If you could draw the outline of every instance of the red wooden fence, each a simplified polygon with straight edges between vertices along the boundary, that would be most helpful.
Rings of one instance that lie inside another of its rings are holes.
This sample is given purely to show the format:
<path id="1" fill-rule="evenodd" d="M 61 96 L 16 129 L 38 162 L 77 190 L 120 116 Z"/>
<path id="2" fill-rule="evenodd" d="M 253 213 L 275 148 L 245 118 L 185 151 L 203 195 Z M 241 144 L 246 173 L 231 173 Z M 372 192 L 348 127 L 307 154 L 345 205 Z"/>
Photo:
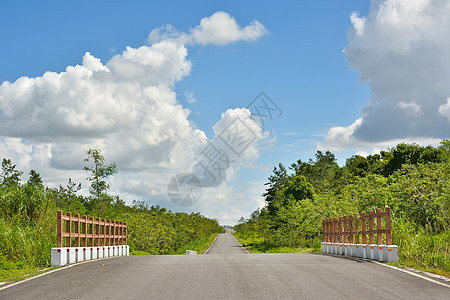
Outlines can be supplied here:
<path id="1" fill-rule="evenodd" d="M 387 245 L 392 245 L 391 226 L 391 208 L 386 206 L 384 213 L 379 207 L 375 214 L 371 209 L 367 215 L 363 211 L 359 216 L 358 214 L 335 218 L 323 219 L 323 242 L 350 243 L 354 243 L 359 244 L 360 236 L 362 236 L 362 244 L 367 244 L 367 235 L 369 235 L 369 244 L 375 244 L 375 240 L 374 235 L 377 234 L 377 244 L 383 244 L 383 233 L 386 237 L 385 241 Z M 385 225 L 384 229 L 382 228 L 383 220 L 382 221 L 383 216 L 385 219 Z M 376 229 L 374 229 L 374 222 L 376 225 Z"/>
<path id="2" fill-rule="evenodd" d="M 90 217 L 89 218 L 84 214 L 81 218 L 79 214 L 72 215 L 70 211 L 64 216 L 62 211 L 57 211 L 57 247 L 83 247 L 125 245 L 127 244 L 127 225 L 125 222 L 121 222 L 108 219 L 107 220 L 98 218 Z"/>

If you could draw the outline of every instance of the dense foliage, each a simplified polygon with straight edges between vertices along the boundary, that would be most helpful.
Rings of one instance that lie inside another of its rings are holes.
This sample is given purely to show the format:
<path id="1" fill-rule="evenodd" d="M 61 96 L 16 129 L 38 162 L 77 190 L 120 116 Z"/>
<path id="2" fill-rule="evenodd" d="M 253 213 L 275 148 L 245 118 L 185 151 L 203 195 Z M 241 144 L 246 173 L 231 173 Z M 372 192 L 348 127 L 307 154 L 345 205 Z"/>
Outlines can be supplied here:
<path id="1" fill-rule="evenodd" d="M 304 163 L 300 160 L 292 164 L 288 170 L 281 164 L 274 168 L 273 173 L 269 178 L 265 195 L 266 207 L 256 211 L 247 219 L 242 218 L 235 228 L 238 237 L 245 241 L 250 242 L 256 250 L 264 252 L 282 246 L 319 248 L 322 237 L 322 219 L 361 212 L 390 206 L 393 214 L 393 243 L 399 246 L 399 257 L 401 263 L 440 272 L 446 274 L 450 271 L 449 256 L 450 180 L 450 140 L 443 140 L 439 147 L 424 147 L 414 144 L 400 144 L 390 150 L 366 157 L 355 155 L 347 160 L 345 166 L 340 167 L 332 153 L 318 151 L 315 159 Z"/>
<path id="2" fill-rule="evenodd" d="M 65 187 L 51 188 L 45 186 L 38 172 L 31 170 L 29 180 L 21 183 L 20 178 L 22 174 L 10 160 L 3 158 L 2 169 L 0 176 L 0 272 L 29 267 L 46 267 L 50 265 L 50 249 L 56 246 L 56 214 L 57 210 L 69 211 L 83 215 L 96 216 L 99 211 L 102 217 L 128 222 L 128 243 L 132 252 L 150 254 L 169 254 L 182 253 L 187 246 L 197 245 L 201 241 L 206 242 L 210 240 L 212 235 L 223 230 L 219 225 L 217 220 L 209 219 L 197 213 L 173 213 L 157 206 L 150 207 L 141 201 L 133 201 L 132 205 L 126 205 L 124 201 L 117 196 L 110 195 L 106 193 L 108 186 L 103 181 L 106 177 L 105 172 L 97 174 L 95 168 L 90 169 L 92 181 L 91 196 L 77 195 L 82 185 L 74 183 L 70 178 Z M 109 166 L 97 165 L 97 172 L 103 167 Z M 102 157 L 96 157 L 102 161 Z M 95 153 L 101 156 L 99 152 Z"/>

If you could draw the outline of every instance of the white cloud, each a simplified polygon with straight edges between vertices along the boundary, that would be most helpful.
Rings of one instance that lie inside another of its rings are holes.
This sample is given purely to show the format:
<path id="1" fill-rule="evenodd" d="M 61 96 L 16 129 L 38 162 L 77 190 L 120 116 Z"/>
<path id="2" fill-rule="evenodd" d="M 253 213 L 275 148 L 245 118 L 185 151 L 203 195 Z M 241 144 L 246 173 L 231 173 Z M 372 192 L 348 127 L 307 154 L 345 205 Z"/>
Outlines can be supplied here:
<path id="1" fill-rule="evenodd" d="M 84 184 L 83 192 L 87 192 L 86 174 L 82 170 L 87 149 L 94 147 L 100 147 L 109 163 L 116 162 L 120 173 L 111 179 L 115 192 L 129 200 L 138 199 L 170 204 L 167 194 L 167 184 L 172 176 L 179 173 L 192 171 L 196 162 L 195 158 L 209 141 L 204 132 L 194 127 L 189 119 L 190 111 L 177 102 L 175 84 L 190 74 L 191 69 L 186 42 L 224 44 L 239 40 L 255 40 L 266 31 L 257 20 L 244 28 L 239 27 L 234 18 L 223 12 L 219 12 L 204 20 L 188 34 L 178 32 L 170 25 L 161 30 L 152 31 L 149 38 L 150 44 L 136 48 L 128 47 L 105 63 L 88 52 L 84 56 L 81 65 L 68 66 L 64 72 L 49 72 L 34 78 L 22 77 L 13 82 L 3 82 L 0 86 L 0 156 L 9 158 L 27 173 L 32 169 L 40 172 L 46 183 L 52 186 L 65 185 L 69 177 Z M 209 216 L 214 210 L 218 218 L 227 213 L 228 204 L 221 204 L 230 189 L 226 182 L 235 176 L 239 165 L 234 165 L 223 171 L 226 176 L 208 188 L 208 202 L 201 202 L 194 208 Z M 215 132 L 237 118 L 254 130 L 256 139 L 236 161 L 252 161 L 258 157 L 258 140 L 265 136 L 249 117 L 250 111 L 238 108 L 224 113 L 214 128 Z M 196 102 L 193 93 L 186 93 L 188 103 Z"/>
<path id="2" fill-rule="evenodd" d="M 191 104 L 196 103 L 197 101 L 197 100 L 194 96 L 193 92 L 189 91 L 186 91 L 185 96 L 187 102 Z"/>
<path id="3" fill-rule="evenodd" d="M 377 144 L 397 140 L 441 139 L 450 137 L 450 125 L 446 100 L 450 92 L 449 80 L 450 76 L 450 48 L 447 40 L 450 35 L 450 1 L 414 0 L 373 0 L 368 16 L 360 17 L 355 13 L 351 15 L 353 27 L 349 34 L 349 42 L 344 51 L 351 67 L 355 68 L 360 74 L 361 81 L 369 83 L 371 99 L 361 112 L 362 117 L 348 127 L 334 127 L 330 129 L 323 143 L 339 149 L 353 145 Z"/>
<path id="4" fill-rule="evenodd" d="M 169 41 L 181 44 L 203 44 L 201 45 L 212 44 L 223 45 L 239 41 L 255 41 L 268 33 L 267 29 L 259 22 L 256 19 L 242 29 L 234 18 L 227 13 L 222 11 L 219 11 L 208 17 L 203 18 L 198 26 L 190 30 L 190 33 L 184 33 L 178 32 L 172 25 L 165 25 L 159 28 L 152 30 L 147 40 L 151 43 L 163 41 Z"/>
<path id="5" fill-rule="evenodd" d="M 252 21 L 250 24 L 243 28 L 238 25 L 235 19 L 226 12 L 219 11 L 209 17 L 206 17 L 201 20 L 200 24 L 193 29 L 190 34 L 193 42 L 201 44 L 215 44 L 222 45 L 242 40 L 245 41 L 254 41 L 268 33 L 264 26 L 256 20 Z"/>
<path id="6" fill-rule="evenodd" d="M 420 114 L 421 108 L 422 107 L 414 102 L 416 101 L 410 102 L 406 102 L 402 101 L 398 103 L 398 107 L 401 108 L 407 112 L 405 113 L 416 116 Z"/>
<path id="7" fill-rule="evenodd" d="M 363 34 L 364 30 L 364 26 L 367 19 L 364 17 L 365 18 L 360 18 L 356 12 L 353 12 L 350 17 L 351 21 L 357 35 L 360 36 Z"/>
<path id="8" fill-rule="evenodd" d="M 440 114 L 448 119 L 449 122 L 450 120 L 450 96 L 448 99 L 447 97 L 447 102 L 439 107 L 439 114 Z"/>

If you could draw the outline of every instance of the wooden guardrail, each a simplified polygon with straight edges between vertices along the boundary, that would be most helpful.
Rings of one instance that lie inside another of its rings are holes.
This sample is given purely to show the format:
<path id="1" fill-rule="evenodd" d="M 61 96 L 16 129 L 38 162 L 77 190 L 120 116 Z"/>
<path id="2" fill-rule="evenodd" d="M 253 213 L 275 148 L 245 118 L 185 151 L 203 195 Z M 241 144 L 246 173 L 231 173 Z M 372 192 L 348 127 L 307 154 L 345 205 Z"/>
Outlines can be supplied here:
<path id="1" fill-rule="evenodd" d="M 84 216 L 80 217 L 79 213 L 72 216 L 71 212 L 67 212 L 64 216 L 62 211 L 57 211 L 57 247 L 83 247 L 104 246 L 127 245 L 127 223 L 108 219 L 107 220 L 98 218 Z"/>
<path id="2" fill-rule="evenodd" d="M 362 244 L 367 244 L 367 235 L 369 235 L 369 244 L 375 244 L 374 234 L 377 234 L 377 244 L 379 245 L 383 244 L 383 235 L 384 233 L 386 238 L 385 240 L 387 245 L 392 245 L 391 226 L 391 209 L 387 205 L 384 213 L 379 207 L 375 213 L 370 209 L 367 216 L 363 211 L 359 216 L 358 214 L 345 216 L 336 218 L 323 219 L 323 242 L 350 243 L 354 243 L 359 244 L 360 236 L 362 237 Z M 383 230 L 383 217 L 385 220 L 385 225 Z M 376 224 L 376 229 L 373 228 Z"/>

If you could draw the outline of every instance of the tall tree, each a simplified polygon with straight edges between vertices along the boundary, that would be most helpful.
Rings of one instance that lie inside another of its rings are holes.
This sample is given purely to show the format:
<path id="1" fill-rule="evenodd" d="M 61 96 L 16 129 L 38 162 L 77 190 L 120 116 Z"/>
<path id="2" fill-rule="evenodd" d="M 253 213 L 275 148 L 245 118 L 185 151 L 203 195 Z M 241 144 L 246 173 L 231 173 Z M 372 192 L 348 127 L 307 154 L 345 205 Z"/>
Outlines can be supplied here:
<path id="1" fill-rule="evenodd" d="M 87 150 L 87 154 L 88 156 L 85 160 L 85 162 L 93 162 L 93 165 L 84 167 L 83 170 L 90 172 L 90 176 L 86 178 L 91 182 L 90 193 L 95 199 L 97 203 L 98 213 L 100 216 L 100 210 L 102 199 L 102 193 L 106 193 L 110 186 L 106 181 L 108 177 L 118 173 L 117 169 L 117 165 L 113 163 L 109 165 L 105 165 L 105 157 L 101 154 L 101 150 L 97 148 Z M 103 197 L 107 200 L 111 197 Z"/>
<path id="2" fill-rule="evenodd" d="M 273 201 L 274 200 L 276 195 L 276 191 L 282 189 L 286 183 L 288 179 L 288 175 L 286 169 L 282 163 L 279 163 L 278 168 L 274 166 L 273 173 L 268 179 L 270 181 L 264 184 L 269 186 L 268 187 L 263 195 L 265 198 L 266 203 L 270 205 Z"/>
<path id="3" fill-rule="evenodd" d="M 20 177 L 23 173 L 24 172 L 16 170 L 16 165 L 12 164 L 11 160 L 9 159 L 3 158 L 2 163 L 2 173 L 0 174 L 1 182 L 1 186 L 9 187 L 10 186 L 18 184 L 20 181 Z"/>
<path id="4" fill-rule="evenodd" d="M 39 172 L 38 174 L 35 170 L 31 170 L 29 174 L 30 176 L 28 182 L 28 183 L 37 187 L 43 187 L 43 183 L 42 178 L 41 179 Z"/>

